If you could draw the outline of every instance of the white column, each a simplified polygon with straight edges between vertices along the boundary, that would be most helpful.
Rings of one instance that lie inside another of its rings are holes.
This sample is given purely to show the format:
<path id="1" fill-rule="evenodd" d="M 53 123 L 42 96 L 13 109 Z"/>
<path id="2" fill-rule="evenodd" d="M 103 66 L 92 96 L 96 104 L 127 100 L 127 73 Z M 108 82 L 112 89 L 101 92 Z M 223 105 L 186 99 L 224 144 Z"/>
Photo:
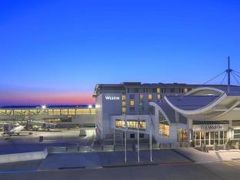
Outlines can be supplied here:
<path id="1" fill-rule="evenodd" d="M 150 132 L 149 141 L 150 145 L 149 143 L 150 147 L 150 162 L 154 161 L 153 160 L 152 153 L 152 130 L 150 127 Z"/>
<path id="2" fill-rule="evenodd" d="M 125 141 L 124 145 L 125 144 L 124 152 L 125 150 L 125 163 L 127 163 L 127 123 L 126 114 L 125 117 L 125 138 L 124 136 L 125 140 L 124 143 Z"/>
<path id="3" fill-rule="evenodd" d="M 138 145 L 137 152 L 138 160 L 138 164 L 140 161 L 140 157 L 139 153 L 140 149 L 139 134 L 139 120 L 138 123 L 138 127 L 137 140 Z"/>

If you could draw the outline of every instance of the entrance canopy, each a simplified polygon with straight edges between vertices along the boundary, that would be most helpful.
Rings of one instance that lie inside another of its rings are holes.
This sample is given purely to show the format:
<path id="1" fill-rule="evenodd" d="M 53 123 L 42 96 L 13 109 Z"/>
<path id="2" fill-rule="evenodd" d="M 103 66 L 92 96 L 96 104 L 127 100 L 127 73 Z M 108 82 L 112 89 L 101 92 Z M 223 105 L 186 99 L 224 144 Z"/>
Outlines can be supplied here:
<path id="1" fill-rule="evenodd" d="M 213 87 L 204 87 L 195 89 L 184 95 L 170 96 L 165 96 L 164 99 L 167 103 L 172 109 L 190 119 L 197 120 L 240 120 L 240 86 L 231 86 L 229 92 L 227 86 L 220 86 L 219 88 Z"/>

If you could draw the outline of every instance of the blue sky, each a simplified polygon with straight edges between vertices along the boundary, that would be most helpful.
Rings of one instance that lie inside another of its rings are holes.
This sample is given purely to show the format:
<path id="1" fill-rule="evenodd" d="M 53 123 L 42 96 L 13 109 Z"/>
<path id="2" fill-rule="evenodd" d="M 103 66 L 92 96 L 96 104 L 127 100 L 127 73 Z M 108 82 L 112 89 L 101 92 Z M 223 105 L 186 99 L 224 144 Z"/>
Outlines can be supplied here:
<path id="1" fill-rule="evenodd" d="M 231 55 L 233 67 L 240 72 L 240 10 L 240 2 L 236 0 L 225 1 L 221 0 L 181 1 L 172 0 L 168 1 L 156 0 L 103 0 L 90 0 L 86 1 L 74 0 L 2 0 L 0 4 L 0 87 L 0 104 L 8 104 L 8 99 L 11 104 L 27 104 L 26 97 L 30 94 L 32 98 L 29 103 L 55 103 L 45 99 L 49 98 L 41 94 L 55 95 L 59 93 L 59 97 L 65 93 L 66 97 L 62 103 L 72 103 L 67 97 L 79 94 L 79 103 L 89 103 L 85 97 L 90 98 L 96 83 L 117 83 L 125 81 L 160 82 L 173 82 L 202 83 L 224 70 L 226 65 L 226 56 Z M 37 97 L 43 98 L 40 102 Z M 17 98 L 16 103 L 12 97 Z M 220 83 L 220 79 L 214 83 Z"/>

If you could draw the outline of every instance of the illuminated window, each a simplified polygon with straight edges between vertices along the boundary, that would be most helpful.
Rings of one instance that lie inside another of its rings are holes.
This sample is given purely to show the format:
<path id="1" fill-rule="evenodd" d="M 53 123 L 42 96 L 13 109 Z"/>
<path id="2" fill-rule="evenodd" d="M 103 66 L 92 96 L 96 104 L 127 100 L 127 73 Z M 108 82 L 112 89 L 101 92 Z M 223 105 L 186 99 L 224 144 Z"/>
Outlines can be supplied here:
<path id="1" fill-rule="evenodd" d="M 178 142 L 187 142 L 188 140 L 188 134 L 186 129 L 178 129 L 177 132 L 177 138 Z"/>
<path id="2" fill-rule="evenodd" d="M 126 106 L 126 102 L 124 101 L 122 101 L 122 106 Z"/>
<path id="3" fill-rule="evenodd" d="M 135 101 L 134 100 L 130 100 L 129 104 L 131 105 L 129 106 L 134 106 L 135 105 Z"/>
<path id="4" fill-rule="evenodd" d="M 188 91 L 188 89 L 186 88 L 184 88 L 184 93 L 187 93 Z"/>
<path id="5" fill-rule="evenodd" d="M 161 93 L 161 89 L 159 88 L 157 88 L 157 93 Z"/>
<path id="6" fill-rule="evenodd" d="M 68 115 L 68 109 L 61 109 L 61 115 Z"/>
<path id="7" fill-rule="evenodd" d="M 118 128 L 125 128 L 125 121 L 120 119 L 116 119 L 115 122 L 115 127 Z"/>
<path id="8" fill-rule="evenodd" d="M 69 115 L 75 115 L 76 114 L 76 110 L 74 109 L 69 109 Z"/>
<path id="9" fill-rule="evenodd" d="M 142 130 L 146 129 L 146 122 L 144 120 L 140 121 L 134 120 L 128 120 L 127 123 L 128 128 L 131 129 L 138 129 L 138 128 Z"/>
<path id="10" fill-rule="evenodd" d="M 161 99 L 161 95 L 159 93 L 157 96 L 158 101 L 159 100 Z"/>
<path id="11" fill-rule="evenodd" d="M 126 107 L 122 107 L 122 113 L 125 114 L 126 112 Z"/>
<path id="12" fill-rule="evenodd" d="M 140 94 L 139 98 L 140 96 L 140 100 L 143 100 L 144 96 L 143 94 Z"/>
<path id="13" fill-rule="evenodd" d="M 153 95 L 152 94 L 148 94 L 148 99 L 150 102 L 153 98 Z"/>
<path id="14" fill-rule="evenodd" d="M 163 136 L 169 137 L 170 135 L 170 126 L 168 124 L 164 123 L 160 123 L 159 126 L 159 134 L 161 134 Z"/>
<path id="15" fill-rule="evenodd" d="M 54 109 L 53 113 L 54 111 L 54 115 L 60 115 L 60 109 Z"/>
<path id="16" fill-rule="evenodd" d="M 125 101 L 126 100 L 126 96 L 124 95 L 122 95 L 122 101 Z"/>

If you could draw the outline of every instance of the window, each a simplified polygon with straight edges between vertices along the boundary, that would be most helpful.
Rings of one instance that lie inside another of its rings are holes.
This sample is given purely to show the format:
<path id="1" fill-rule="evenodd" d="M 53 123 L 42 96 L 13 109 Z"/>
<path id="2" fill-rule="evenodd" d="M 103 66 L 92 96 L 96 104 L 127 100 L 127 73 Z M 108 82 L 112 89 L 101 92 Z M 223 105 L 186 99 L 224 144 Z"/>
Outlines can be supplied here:
<path id="1" fill-rule="evenodd" d="M 139 91 L 139 89 L 138 88 L 134 88 L 134 93 L 138 93 Z"/>
<path id="2" fill-rule="evenodd" d="M 161 89 L 159 88 L 157 88 L 157 93 L 161 93 Z"/>
<path id="3" fill-rule="evenodd" d="M 135 138 L 135 134 L 130 134 L 130 138 L 133 139 Z"/>
<path id="4" fill-rule="evenodd" d="M 135 111 L 135 107 L 131 107 L 129 108 L 130 112 L 134 112 Z"/>
<path id="5" fill-rule="evenodd" d="M 153 93 L 156 93 L 157 91 L 156 87 L 155 89 L 154 87 L 152 90 Z"/>
<path id="6" fill-rule="evenodd" d="M 130 94 L 129 97 L 131 99 L 135 99 L 135 95 L 134 94 Z"/>
<path id="7" fill-rule="evenodd" d="M 124 95 L 122 95 L 122 101 L 125 101 L 126 100 L 126 96 Z"/>
<path id="8" fill-rule="evenodd" d="M 170 91 L 171 93 L 175 93 L 175 88 L 171 88 Z"/>
<path id="9" fill-rule="evenodd" d="M 139 98 L 140 96 L 140 100 L 143 100 L 144 96 L 143 94 L 140 94 Z"/>
<path id="10" fill-rule="evenodd" d="M 152 94 L 148 94 L 148 99 L 150 102 L 153 98 L 153 95 Z"/>
<path id="11" fill-rule="evenodd" d="M 130 100 L 130 104 L 129 102 L 130 106 L 134 106 L 135 105 L 135 101 L 134 100 Z"/>
<path id="12" fill-rule="evenodd" d="M 142 133 L 140 133 L 139 136 L 140 138 L 144 138 L 144 134 Z"/>
<path id="13" fill-rule="evenodd" d="M 126 102 L 124 101 L 122 101 L 122 106 L 126 106 Z"/>
<path id="14" fill-rule="evenodd" d="M 125 121 L 120 119 L 116 119 L 115 122 L 115 127 L 118 128 L 125 128 Z"/>
<path id="15" fill-rule="evenodd" d="M 133 129 L 138 129 L 138 128 L 142 130 L 145 129 L 146 129 L 146 122 L 143 120 L 139 121 L 135 120 L 128 120 L 127 122 L 128 128 Z"/>
<path id="16" fill-rule="evenodd" d="M 164 123 L 160 123 L 159 126 L 159 133 L 163 136 L 169 137 L 170 135 L 170 128 L 168 124 Z"/>
<path id="17" fill-rule="evenodd" d="M 234 129 L 234 139 L 240 139 L 240 129 Z"/>
<path id="18" fill-rule="evenodd" d="M 122 114 L 125 114 L 126 112 L 126 107 L 122 107 Z"/>
<path id="19" fill-rule="evenodd" d="M 166 88 L 162 88 L 161 91 L 162 93 L 166 93 Z"/>
<path id="20" fill-rule="evenodd" d="M 159 93 L 157 96 L 158 101 L 159 100 L 161 99 L 161 95 Z"/>
<path id="21" fill-rule="evenodd" d="M 179 142 L 187 142 L 188 140 L 188 134 L 186 129 L 178 129 L 177 134 L 178 143 Z"/>
<path id="22" fill-rule="evenodd" d="M 188 89 L 186 88 L 184 88 L 184 93 L 187 93 L 188 91 Z"/>

